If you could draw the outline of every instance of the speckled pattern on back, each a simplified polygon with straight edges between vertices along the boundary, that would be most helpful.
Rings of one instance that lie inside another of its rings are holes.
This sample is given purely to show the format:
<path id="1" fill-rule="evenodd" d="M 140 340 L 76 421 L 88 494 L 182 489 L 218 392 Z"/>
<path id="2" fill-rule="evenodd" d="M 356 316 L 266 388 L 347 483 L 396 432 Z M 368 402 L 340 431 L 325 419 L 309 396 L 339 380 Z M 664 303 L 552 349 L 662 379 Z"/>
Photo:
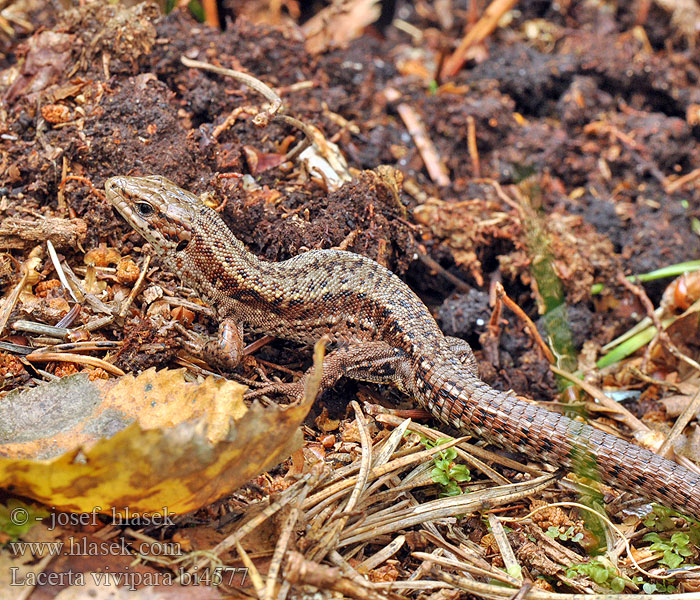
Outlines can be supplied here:
<path id="1" fill-rule="evenodd" d="M 120 213 L 160 254 L 165 264 L 215 308 L 221 318 L 231 318 L 258 332 L 310 344 L 325 334 L 340 347 L 324 362 L 324 383 L 331 384 L 341 375 L 370 381 L 393 384 L 414 397 L 439 420 L 505 448 L 521 452 L 639 494 L 700 518 L 700 475 L 622 439 L 494 389 L 478 378 L 469 346 L 444 336 L 426 306 L 399 278 L 381 265 L 360 255 L 336 250 L 314 250 L 280 263 L 265 262 L 250 254 L 217 215 L 194 195 L 159 177 L 119 177 L 107 181 L 107 196 Z"/>

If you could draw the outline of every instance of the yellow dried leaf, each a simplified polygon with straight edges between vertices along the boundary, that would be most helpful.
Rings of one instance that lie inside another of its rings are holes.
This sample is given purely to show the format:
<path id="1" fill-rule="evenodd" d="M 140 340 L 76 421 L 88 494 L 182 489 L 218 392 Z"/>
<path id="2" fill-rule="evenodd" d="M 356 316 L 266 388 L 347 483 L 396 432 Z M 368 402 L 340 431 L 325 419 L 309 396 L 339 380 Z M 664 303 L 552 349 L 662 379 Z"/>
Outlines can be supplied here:
<path id="1" fill-rule="evenodd" d="M 210 503 L 285 459 L 301 445 L 302 439 L 298 429 L 313 402 L 307 402 L 285 409 L 255 405 L 248 410 L 243 403 L 244 386 L 233 382 L 209 378 L 200 383 L 185 383 L 182 371 L 156 371 L 152 369 L 136 377 L 129 375 L 115 381 L 91 381 L 84 375 L 75 375 L 41 387 L 5 397 L 0 409 L 0 478 L 4 488 L 66 511 L 131 513 L 154 512 L 184 513 Z"/>

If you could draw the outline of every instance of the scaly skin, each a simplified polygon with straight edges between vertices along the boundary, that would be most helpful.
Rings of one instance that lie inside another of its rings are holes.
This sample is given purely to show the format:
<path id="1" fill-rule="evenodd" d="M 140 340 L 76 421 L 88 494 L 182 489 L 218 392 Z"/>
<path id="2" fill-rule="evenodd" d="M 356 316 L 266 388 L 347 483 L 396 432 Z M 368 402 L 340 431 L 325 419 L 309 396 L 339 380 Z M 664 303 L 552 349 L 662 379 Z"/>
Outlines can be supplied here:
<path id="1" fill-rule="evenodd" d="M 240 322 L 255 331 L 309 344 L 326 334 L 339 348 L 328 355 L 324 367 L 323 385 L 330 385 L 341 376 L 395 385 L 415 398 L 438 419 L 502 447 L 598 478 L 605 483 L 629 490 L 700 518 L 700 476 L 682 466 L 614 436 L 492 388 L 479 379 L 471 351 L 465 342 L 444 336 L 426 306 L 396 275 L 372 260 L 357 254 L 333 250 L 314 250 L 280 263 L 263 262 L 247 251 L 215 212 L 203 204 L 197 197 L 161 177 L 114 177 L 106 182 L 107 196 L 128 223 L 152 245 L 165 264 L 216 309 L 220 317 Z"/>

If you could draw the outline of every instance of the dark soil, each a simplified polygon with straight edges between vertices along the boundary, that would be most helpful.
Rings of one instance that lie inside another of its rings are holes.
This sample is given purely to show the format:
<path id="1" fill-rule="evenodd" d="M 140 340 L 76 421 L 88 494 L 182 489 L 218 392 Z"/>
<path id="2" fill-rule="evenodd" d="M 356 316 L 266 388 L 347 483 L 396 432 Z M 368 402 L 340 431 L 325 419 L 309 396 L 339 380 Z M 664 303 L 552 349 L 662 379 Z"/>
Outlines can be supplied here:
<path id="1" fill-rule="evenodd" d="M 450 203 L 468 199 L 495 199 L 490 185 L 474 181 L 479 176 L 510 185 L 530 173 L 540 187 L 539 210 L 567 223 L 568 216 L 581 215 L 576 234 L 584 247 L 603 245 L 594 263 L 586 252 L 571 253 L 556 226 L 550 229 L 554 251 L 578 275 L 562 278 L 567 298 L 583 306 L 583 320 L 573 322 L 578 346 L 585 340 L 606 341 L 631 323 L 610 309 L 591 320 L 591 296 L 581 282 L 603 281 L 612 287 L 616 272 L 643 272 L 698 256 L 698 237 L 691 228 L 700 193 L 693 183 L 666 194 L 667 177 L 686 173 L 700 162 L 699 129 L 691 116 L 700 102 L 697 59 L 677 37 L 671 51 L 663 21 L 653 10 L 645 30 L 651 45 L 629 31 L 631 13 L 621 6 L 616 14 L 564 3 L 558 12 L 540 2 L 522 3 L 515 21 L 489 38 L 481 61 L 468 63 L 450 84 L 431 92 L 430 46 L 459 38 L 459 29 L 438 32 L 438 17 L 423 5 L 399 4 L 396 14 L 420 29 L 433 32 L 412 60 L 427 65 L 423 76 L 406 66 L 412 39 L 392 26 L 350 42 L 349 47 L 311 56 L 300 37 L 289 29 L 254 25 L 242 18 L 220 31 L 196 23 L 185 10 L 162 17 L 144 6 L 131 11 L 93 4 L 58 15 L 45 7 L 35 15 L 45 30 L 4 41 L 5 65 L 21 72 L 5 89 L 1 172 L 6 216 L 22 209 L 60 215 L 56 194 L 63 174 L 83 175 L 98 189 L 114 174 L 161 174 L 198 193 L 208 192 L 227 203 L 223 214 L 233 231 L 260 256 L 279 261 L 306 249 L 339 246 L 364 254 L 403 274 L 433 307 L 444 328 L 479 346 L 474 314 L 484 321 L 489 313 L 486 295 L 475 291 L 497 275 L 515 300 L 537 319 L 522 238 L 481 236 L 471 249 L 479 268 L 454 258 L 449 237 L 411 223 L 411 211 L 422 199 L 403 190 L 398 205 L 385 183 L 368 171 L 331 194 L 293 170 L 250 165 L 251 157 L 279 155 L 284 139 L 301 134 L 275 122 L 262 131 L 251 124 L 261 97 L 247 88 L 223 77 L 183 67 L 181 54 L 247 71 L 282 92 L 287 112 L 311 124 L 335 140 L 353 169 L 373 169 L 384 163 L 401 170 L 412 189 Z M 72 180 L 64 189 L 69 214 L 83 218 L 88 226 L 85 249 L 106 242 L 128 249 L 141 243 L 88 186 Z M 438 187 L 429 179 L 422 159 L 385 91 L 393 87 L 421 118 L 449 173 L 450 185 Z M 503 336 L 514 336 L 498 377 L 515 382 L 517 392 L 533 393 L 525 378 L 505 377 L 505 370 L 518 369 L 519 355 L 532 344 L 512 318 Z M 414 259 L 425 252 L 449 272 L 475 288 L 469 294 L 453 290 L 450 280 Z M 473 119 L 481 169 L 478 174 L 467 152 L 469 119 Z M 41 116 L 48 105 L 67 108 L 67 123 L 53 124 Z M 258 185 L 254 192 L 220 174 L 252 172 Z M 528 23 L 546 24 L 539 37 L 527 39 L 523 34 Z M 215 132 L 234 110 L 248 106 L 231 125 Z M 664 283 L 647 286 L 656 302 Z M 138 365 L 161 364 L 163 357 L 155 354 Z M 340 126 L 333 112 L 354 125 L 352 129 Z M 300 81 L 311 85 L 284 93 Z"/>

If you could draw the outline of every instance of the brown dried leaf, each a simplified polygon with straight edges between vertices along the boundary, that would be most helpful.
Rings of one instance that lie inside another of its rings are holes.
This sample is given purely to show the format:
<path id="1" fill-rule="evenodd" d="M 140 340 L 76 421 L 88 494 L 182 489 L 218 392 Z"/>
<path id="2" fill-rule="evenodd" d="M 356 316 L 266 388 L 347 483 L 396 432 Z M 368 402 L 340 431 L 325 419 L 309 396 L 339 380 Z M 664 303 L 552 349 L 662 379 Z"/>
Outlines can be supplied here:
<path id="1" fill-rule="evenodd" d="M 360 36 L 365 27 L 377 20 L 380 16 L 381 8 L 377 0 L 336 0 L 331 4 L 317 13 L 303 25 L 302 30 L 306 37 L 306 48 L 309 53 L 316 54 L 332 48 L 343 48 L 351 41 Z"/>
<path id="2" fill-rule="evenodd" d="M 483 285 L 483 278 L 481 264 L 476 255 L 476 248 L 482 245 L 487 245 L 498 239 L 508 239 L 516 243 L 522 236 L 519 224 L 511 214 L 503 212 L 497 204 L 479 199 L 450 203 L 431 198 L 425 203 L 415 208 L 414 213 L 415 220 L 429 227 L 435 236 L 444 240 L 451 250 L 456 263 L 467 268 L 479 286 Z"/>
<path id="3" fill-rule="evenodd" d="M 27 43 L 28 48 L 26 56 L 18 75 L 7 92 L 6 100 L 11 103 L 18 97 L 23 95 L 31 97 L 56 82 L 61 74 L 67 66 L 71 55 L 74 37 L 68 34 L 44 30 L 31 37 Z"/>

